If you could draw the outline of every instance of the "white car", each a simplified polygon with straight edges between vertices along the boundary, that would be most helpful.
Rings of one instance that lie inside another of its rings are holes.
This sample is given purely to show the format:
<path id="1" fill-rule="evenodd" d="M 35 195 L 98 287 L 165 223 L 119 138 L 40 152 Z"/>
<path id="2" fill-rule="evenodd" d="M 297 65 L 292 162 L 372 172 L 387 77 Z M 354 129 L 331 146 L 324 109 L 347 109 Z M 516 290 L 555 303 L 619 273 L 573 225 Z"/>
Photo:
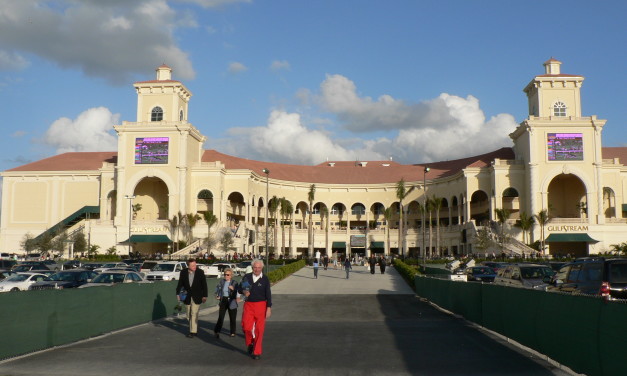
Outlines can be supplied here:
<path id="1" fill-rule="evenodd" d="M 44 274 L 29 272 L 24 272 L 11 275 L 0 283 L 0 292 L 19 291 L 24 291 L 28 290 L 30 285 L 34 284 L 36 282 L 43 281 L 47 276 Z"/>
<path id="2" fill-rule="evenodd" d="M 177 280 L 182 270 L 187 267 L 186 262 L 168 261 L 163 261 L 155 265 L 152 269 L 147 275 L 146 279 L 150 281 L 166 281 Z"/>
<path id="3" fill-rule="evenodd" d="M 229 268 L 233 270 L 235 274 L 239 275 L 241 274 L 240 269 L 235 263 L 220 262 L 210 265 L 216 267 L 219 269 L 221 275 L 223 274 L 225 269 Z"/>
<path id="4" fill-rule="evenodd" d="M 218 278 L 222 276 L 222 272 L 218 266 L 202 264 L 198 264 L 198 268 L 202 269 L 205 274 L 205 277 L 210 278 L 210 277 L 214 277 Z"/>

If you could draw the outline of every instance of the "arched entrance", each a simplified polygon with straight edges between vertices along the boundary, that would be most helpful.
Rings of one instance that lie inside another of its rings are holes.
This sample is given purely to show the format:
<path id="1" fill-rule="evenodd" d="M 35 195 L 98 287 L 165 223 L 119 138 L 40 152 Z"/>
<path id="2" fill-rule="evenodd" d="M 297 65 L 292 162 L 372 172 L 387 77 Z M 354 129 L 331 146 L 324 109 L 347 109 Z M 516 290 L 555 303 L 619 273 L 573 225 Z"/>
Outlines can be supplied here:
<path id="1" fill-rule="evenodd" d="M 548 187 L 548 205 L 550 217 L 555 218 L 587 218 L 587 206 L 586 189 L 584 184 L 577 176 L 570 174 L 560 174 L 553 178 Z"/>
<path id="2" fill-rule="evenodd" d="M 134 189 L 134 198 L 132 202 L 133 221 L 132 226 L 140 230 L 131 235 L 132 243 L 132 248 L 134 252 L 138 252 L 145 257 L 151 257 L 157 254 L 166 255 L 171 243 L 169 237 L 169 230 L 167 225 L 163 222 L 163 233 L 142 233 L 141 228 L 156 228 L 157 221 L 168 219 L 168 198 L 169 191 L 164 181 L 156 177 L 146 177 L 141 180 Z"/>

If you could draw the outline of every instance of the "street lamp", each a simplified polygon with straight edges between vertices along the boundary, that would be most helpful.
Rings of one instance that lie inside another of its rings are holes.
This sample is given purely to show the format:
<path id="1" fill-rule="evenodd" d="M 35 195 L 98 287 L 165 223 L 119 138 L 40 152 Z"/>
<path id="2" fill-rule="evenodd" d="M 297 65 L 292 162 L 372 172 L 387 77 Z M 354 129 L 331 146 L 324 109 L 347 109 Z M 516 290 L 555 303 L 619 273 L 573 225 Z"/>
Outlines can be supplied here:
<path id="1" fill-rule="evenodd" d="M 425 224 L 427 205 L 427 199 L 426 178 L 426 174 L 430 171 L 430 167 L 425 167 L 423 171 L 423 188 L 424 192 L 423 199 L 423 216 L 422 223 L 423 235 L 422 240 L 423 262 L 423 268 L 426 268 L 426 228 Z"/>
<path id="2" fill-rule="evenodd" d="M 133 210 L 132 209 L 132 205 L 133 199 L 136 197 L 133 195 L 126 195 L 125 198 L 129 200 L 129 217 L 128 238 L 128 250 L 129 258 L 132 258 L 131 253 L 131 234 L 132 214 Z"/>
<path id="3" fill-rule="evenodd" d="M 266 167 L 261 171 L 266 174 L 266 185 L 265 220 L 264 224 L 265 226 L 265 247 L 266 269 L 266 276 L 269 272 L 269 256 L 268 225 L 268 208 L 269 204 L 268 200 L 269 194 L 269 175 L 270 171 Z"/>

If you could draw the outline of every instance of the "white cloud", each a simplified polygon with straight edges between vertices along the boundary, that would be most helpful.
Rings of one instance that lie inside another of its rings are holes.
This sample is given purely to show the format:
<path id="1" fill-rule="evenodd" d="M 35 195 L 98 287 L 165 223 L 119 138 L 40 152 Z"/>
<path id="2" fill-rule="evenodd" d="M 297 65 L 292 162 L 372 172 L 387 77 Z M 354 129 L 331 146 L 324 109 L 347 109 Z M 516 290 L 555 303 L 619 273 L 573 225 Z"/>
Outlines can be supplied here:
<path id="1" fill-rule="evenodd" d="M 248 69 L 245 65 L 239 62 L 231 62 L 228 67 L 228 72 L 232 74 L 238 74 L 247 71 Z"/>
<path id="2" fill-rule="evenodd" d="M 17 71 L 21 70 L 25 68 L 30 64 L 26 58 L 16 52 L 12 52 L 0 50 L 0 70 L 13 71 Z"/>
<path id="3" fill-rule="evenodd" d="M 271 63 L 270 69 L 274 71 L 286 70 L 290 70 L 291 67 L 289 62 L 285 60 L 280 61 L 276 60 Z"/>
<path id="4" fill-rule="evenodd" d="M 113 125 L 119 123 L 119 114 L 112 114 L 106 107 L 99 107 L 86 110 L 73 120 L 65 117 L 57 119 L 49 128 L 44 137 L 43 142 L 46 144 L 56 148 L 57 153 L 84 151 L 88 152 L 93 151 L 113 151 L 117 150 L 117 137 L 112 133 Z"/>
<path id="5" fill-rule="evenodd" d="M 142 74 L 164 62 L 175 69 L 179 78 L 185 80 L 194 79 L 195 73 L 188 55 L 177 46 L 174 33 L 179 27 L 195 27 L 189 12 L 172 10 L 166 0 L 143 0 L 133 1 L 111 0 L 60 0 L 53 2 L 45 0 L 3 1 L 0 10 L 0 45 L 4 49 L 0 54 L 0 67 L 11 61 L 14 67 L 24 67 L 26 62 L 22 55 L 33 54 L 56 63 L 63 68 L 78 69 L 90 76 L 103 77 L 113 83 L 126 84 L 133 79 L 133 74 Z"/>
<path id="6" fill-rule="evenodd" d="M 205 8 L 212 8 L 224 6 L 232 4 L 241 3 L 251 3 L 253 0 L 177 0 L 175 1 L 186 3 L 193 3 L 201 6 Z"/>
<path id="7" fill-rule="evenodd" d="M 11 137 L 17 138 L 24 137 L 22 136 L 26 135 L 26 131 L 20 130 L 16 131 L 11 134 Z"/>

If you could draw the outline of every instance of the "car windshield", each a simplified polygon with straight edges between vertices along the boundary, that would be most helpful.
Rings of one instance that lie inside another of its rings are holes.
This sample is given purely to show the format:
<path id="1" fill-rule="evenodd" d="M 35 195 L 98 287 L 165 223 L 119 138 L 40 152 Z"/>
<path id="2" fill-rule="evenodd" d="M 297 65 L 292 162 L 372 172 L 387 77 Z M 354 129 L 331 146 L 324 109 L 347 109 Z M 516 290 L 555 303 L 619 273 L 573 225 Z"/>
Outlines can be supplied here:
<path id="1" fill-rule="evenodd" d="M 627 283 L 627 263 L 621 263 L 614 263 L 610 265 L 610 283 Z"/>
<path id="2" fill-rule="evenodd" d="M 45 279 L 47 281 L 76 281 L 80 279 L 80 273 L 59 272 L 50 276 Z"/>
<path id="3" fill-rule="evenodd" d="M 22 265 L 14 268 L 13 271 L 17 272 L 28 271 L 31 269 L 31 266 L 26 265 Z"/>
<path id="4" fill-rule="evenodd" d="M 95 277 L 92 281 L 92 283 L 120 283 L 124 281 L 124 279 L 125 275 L 121 273 L 103 273 Z"/>
<path id="5" fill-rule="evenodd" d="M 539 267 L 521 267 L 521 272 L 522 278 L 527 279 L 541 279 L 545 276 L 550 276 L 554 274 L 553 270 L 548 267 L 543 267 L 537 266 Z"/>
<path id="6" fill-rule="evenodd" d="M 151 270 L 154 271 L 166 271 L 170 272 L 174 270 L 175 264 L 158 264 Z"/>
<path id="7" fill-rule="evenodd" d="M 145 262 L 141 265 L 141 269 L 150 269 L 152 270 L 157 264 L 156 262 Z"/>
<path id="8" fill-rule="evenodd" d="M 11 276 L 6 279 L 5 282 L 18 282 L 25 281 L 28 279 L 29 275 L 23 274 L 17 274 L 12 276 Z"/>
<path id="9" fill-rule="evenodd" d="M 117 266 L 117 263 L 107 263 L 101 266 L 103 268 L 112 268 Z"/>

